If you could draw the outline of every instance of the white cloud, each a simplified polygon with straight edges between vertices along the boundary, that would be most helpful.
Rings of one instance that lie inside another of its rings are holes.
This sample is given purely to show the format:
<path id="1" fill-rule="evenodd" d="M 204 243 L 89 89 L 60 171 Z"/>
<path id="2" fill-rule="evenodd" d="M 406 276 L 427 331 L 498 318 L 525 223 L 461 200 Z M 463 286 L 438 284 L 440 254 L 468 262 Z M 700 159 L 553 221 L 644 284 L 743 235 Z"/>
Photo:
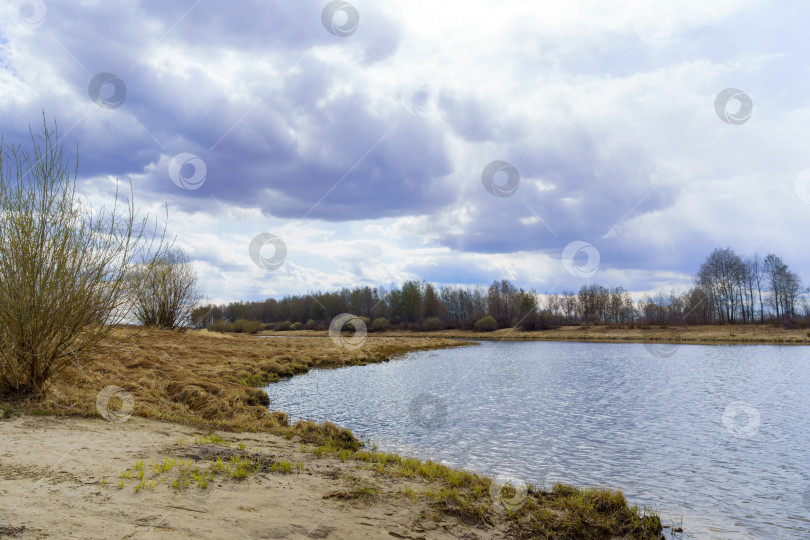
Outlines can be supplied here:
<path id="1" fill-rule="evenodd" d="M 529 288 L 576 287 L 559 266 L 560 250 L 572 240 L 590 241 L 603 254 L 596 280 L 634 290 L 682 285 L 711 247 L 730 245 L 740 252 L 774 250 L 810 278 L 810 257 L 797 248 L 810 221 L 810 209 L 792 191 L 796 174 L 810 166 L 806 153 L 810 99 L 800 82 L 806 78 L 807 53 L 797 45 L 805 33 L 800 8 L 749 0 L 658 2 L 652 14 L 645 1 L 503 2 L 414 0 L 406 3 L 355 2 L 362 18 L 357 33 L 341 40 L 321 28 L 319 1 L 273 5 L 257 2 L 234 6 L 203 3 L 191 10 L 146 1 L 122 6 L 88 2 L 50 5 L 42 26 L 29 31 L 5 20 L 0 55 L 0 107 L 6 138 L 19 138 L 28 124 L 38 124 L 41 110 L 58 119 L 68 144 L 80 144 L 82 187 L 96 201 L 110 196 L 109 176 L 131 179 L 138 197 L 153 213 L 169 202 L 171 234 L 198 259 L 205 289 L 220 300 L 424 278 L 455 284 L 507 277 Z M 209 175 L 203 188 L 190 193 L 174 186 L 167 175 L 167 163 L 179 152 L 193 152 L 207 163 Z M 267 273 L 254 266 L 246 249 L 254 235 L 271 231 L 286 242 L 289 256 L 282 270 Z M 103 110 L 87 98 L 87 82 L 99 71 L 116 72 L 127 84 L 127 98 L 121 109 Z M 498 199 L 482 189 L 481 170 L 492 160 L 507 160 L 521 172 L 521 183 L 514 197 Z M 714 96 L 731 86 L 750 94 L 755 112 L 743 126 L 725 125 L 714 112 Z M 411 94 L 422 87 L 425 109 L 408 114 Z"/>

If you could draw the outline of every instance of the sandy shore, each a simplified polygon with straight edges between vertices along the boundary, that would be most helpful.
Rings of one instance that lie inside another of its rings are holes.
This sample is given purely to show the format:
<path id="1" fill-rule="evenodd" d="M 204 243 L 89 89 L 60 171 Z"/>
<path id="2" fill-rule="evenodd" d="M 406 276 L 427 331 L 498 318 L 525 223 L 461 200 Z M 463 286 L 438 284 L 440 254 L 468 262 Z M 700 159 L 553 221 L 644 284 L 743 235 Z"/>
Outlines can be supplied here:
<path id="1" fill-rule="evenodd" d="M 131 539 L 164 538 L 270 538 L 274 539 L 321 538 L 348 539 L 374 538 L 477 539 L 506 537 L 496 529 L 485 530 L 461 524 L 453 517 L 442 516 L 423 501 L 415 502 L 396 493 L 400 486 L 425 487 L 426 483 L 377 475 L 355 464 L 300 451 L 300 444 L 275 435 L 259 433 L 219 433 L 231 446 L 194 443 L 195 428 L 133 417 L 123 424 L 94 419 L 24 416 L 0 421 L 0 538 L 122 538 Z M 273 471 L 255 473 L 243 481 L 217 476 L 204 490 L 196 487 L 178 491 L 167 484 L 135 492 L 135 480 L 125 480 L 125 488 L 118 487 L 123 471 L 131 470 L 137 460 L 144 460 L 147 480 L 152 474 L 151 463 L 173 458 L 203 463 L 218 452 L 228 457 L 241 441 L 251 454 L 298 463 L 304 468 L 287 474 Z M 380 496 L 351 495 L 379 489 Z"/>
<path id="2" fill-rule="evenodd" d="M 541 488 L 525 486 L 505 488 L 476 474 L 362 448 L 353 433 L 332 424 L 306 421 L 289 424 L 286 414 L 269 410 L 269 397 L 257 386 L 314 369 L 373 364 L 413 351 L 467 345 L 464 341 L 421 335 L 400 336 L 370 335 L 359 350 L 340 348 L 327 336 L 268 339 L 255 336 L 121 329 L 120 336 L 64 372 L 44 400 L 0 401 L 0 538 L 401 538 L 424 539 L 551 538 L 661 538 L 661 524 L 656 514 L 628 504 L 621 492 L 594 486 L 579 488 L 562 484 Z"/>

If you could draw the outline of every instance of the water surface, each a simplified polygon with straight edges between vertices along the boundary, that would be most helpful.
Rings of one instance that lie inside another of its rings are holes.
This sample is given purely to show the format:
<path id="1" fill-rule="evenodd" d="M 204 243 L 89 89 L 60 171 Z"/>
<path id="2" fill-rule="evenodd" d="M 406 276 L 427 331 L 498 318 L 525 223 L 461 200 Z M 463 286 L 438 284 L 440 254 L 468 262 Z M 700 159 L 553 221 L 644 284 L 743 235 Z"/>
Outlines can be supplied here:
<path id="1" fill-rule="evenodd" d="M 475 347 L 417 352 L 383 364 L 314 371 L 267 387 L 272 409 L 287 411 L 292 417 L 334 421 L 377 444 L 379 448 L 501 477 L 548 485 L 559 481 L 581 486 L 597 485 L 621 488 L 632 502 L 656 508 L 665 524 L 683 521 L 686 538 L 810 538 L 810 433 L 807 428 L 810 382 L 810 347 L 681 345 L 673 349 L 652 350 L 645 345 L 554 342 L 485 342 Z"/>

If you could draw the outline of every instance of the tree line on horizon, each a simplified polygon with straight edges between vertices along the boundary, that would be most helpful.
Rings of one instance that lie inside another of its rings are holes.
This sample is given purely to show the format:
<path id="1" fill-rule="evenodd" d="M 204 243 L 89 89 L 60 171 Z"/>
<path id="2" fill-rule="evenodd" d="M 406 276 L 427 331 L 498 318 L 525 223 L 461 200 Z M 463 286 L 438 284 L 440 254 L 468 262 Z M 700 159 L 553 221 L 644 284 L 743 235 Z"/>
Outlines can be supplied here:
<path id="1" fill-rule="evenodd" d="M 348 313 L 367 319 L 370 330 L 384 330 L 391 326 L 414 330 L 472 329 L 484 318 L 491 317 L 498 328 L 519 327 L 526 330 L 538 330 L 578 324 L 658 325 L 758 323 L 779 323 L 788 326 L 810 326 L 810 311 L 805 294 L 807 290 L 798 275 L 777 255 L 742 257 L 729 248 L 718 248 L 708 256 L 695 274 L 692 287 L 682 292 L 659 293 L 636 300 L 622 287 L 609 288 L 599 284 L 584 284 L 578 292 L 542 293 L 517 287 L 508 280 L 495 281 L 488 287 L 436 286 L 425 281 L 410 280 L 397 287 L 359 287 L 329 292 L 316 292 L 260 301 L 199 306 L 190 314 L 194 327 L 231 330 L 237 321 L 249 331 L 257 331 L 259 323 L 278 330 L 299 329 L 324 330 L 337 314 Z"/>

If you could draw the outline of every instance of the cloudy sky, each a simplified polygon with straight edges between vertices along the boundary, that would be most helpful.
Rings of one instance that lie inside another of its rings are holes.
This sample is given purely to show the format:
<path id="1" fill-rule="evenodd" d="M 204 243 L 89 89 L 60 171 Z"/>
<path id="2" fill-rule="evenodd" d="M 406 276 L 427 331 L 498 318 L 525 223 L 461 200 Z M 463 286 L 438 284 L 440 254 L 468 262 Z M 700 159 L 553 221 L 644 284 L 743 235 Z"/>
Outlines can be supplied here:
<path id="1" fill-rule="evenodd" d="M 195 258 L 205 292 L 214 301 L 257 298 L 359 285 L 385 285 L 413 278 L 444 284 L 479 284 L 502 278 L 543 291 L 573 289 L 592 281 L 643 291 L 684 287 L 700 262 L 715 246 L 730 246 L 742 254 L 776 252 L 810 281 L 810 252 L 804 247 L 810 219 L 810 28 L 810 4 L 748 0 L 574 1 L 337 1 L 177 1 L 12 0 L 3 14 L 0 41 L 0 125 L 6 142 L 23 141 L 29 124 L 41 124 L 43 112 L 58 123 L 63 144 L 78 148 L 80 192 L 98 204 L 111 201 L 117 180 L 132 183 L 137 206 L 154 215 L 167 203 L 170 235 Z"/>

